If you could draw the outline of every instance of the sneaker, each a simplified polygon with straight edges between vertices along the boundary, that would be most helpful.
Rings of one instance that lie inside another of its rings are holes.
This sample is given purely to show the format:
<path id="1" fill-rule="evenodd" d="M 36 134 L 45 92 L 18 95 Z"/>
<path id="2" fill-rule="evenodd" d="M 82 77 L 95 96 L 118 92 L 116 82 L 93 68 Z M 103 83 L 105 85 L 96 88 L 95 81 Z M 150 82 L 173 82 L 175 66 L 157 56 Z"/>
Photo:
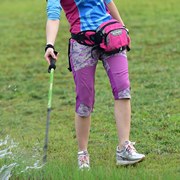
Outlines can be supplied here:
<path id="1" fill-rule="evenodd" d="M 90 169 L 89 156 L 88 152 L 86 151 L 82 151 L 78 152 L 78 163 L 79 169 L 84 170 L 84 169 L 88 169 L 89 170 Z"/>
<path id="2" fill-rule="evenodd" d="M 126 141 L 125 142 L 122 150 L 121 151 L 117 145 L 116 155 L 117 165 L 128 165 L 137 163 L 141 161 L 146 157 L 144 156 L 146 155 L 137 153 L 136 149 L 134 147 L 135 142 L 134 144 L 134 142 Z"/>

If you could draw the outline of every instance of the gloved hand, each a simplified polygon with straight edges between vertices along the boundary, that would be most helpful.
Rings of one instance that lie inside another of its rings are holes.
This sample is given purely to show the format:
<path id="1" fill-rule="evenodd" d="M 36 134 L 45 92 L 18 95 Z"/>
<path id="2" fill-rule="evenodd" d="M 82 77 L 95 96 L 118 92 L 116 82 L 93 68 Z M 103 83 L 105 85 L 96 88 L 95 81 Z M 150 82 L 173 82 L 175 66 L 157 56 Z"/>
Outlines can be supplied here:
<path id="1" fill-rule="evenodd" d="M 47 44 L 45 48 L 45 53 L 44 57 L 48 63 L 49 65 L 50 63 L 51 58 L 54 58 L 52 59 L 57 60 L 57 56 L 58 54 L 55 50 L 54 46 L 50 44 Z"/>

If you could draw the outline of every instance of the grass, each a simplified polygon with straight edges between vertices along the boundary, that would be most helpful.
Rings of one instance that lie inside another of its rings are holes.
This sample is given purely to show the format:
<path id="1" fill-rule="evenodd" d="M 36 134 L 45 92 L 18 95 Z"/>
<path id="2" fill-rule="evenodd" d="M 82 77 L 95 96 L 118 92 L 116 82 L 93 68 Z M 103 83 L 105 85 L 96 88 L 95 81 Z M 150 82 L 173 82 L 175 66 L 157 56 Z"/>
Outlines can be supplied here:
<path id="1" fill-rule="evenodd" d="M 20 165 L 13 169 L 12 179 L 154 179 L 179 179 L 180 175 L 180 159 L 179 155 L 180 143 L 179 139 L 180 135 L 180 68 L 179 63 L 180 53 L 180 41 L 179 37 L 180 29 L 180 12 L 179 14 L 180 5 L 177 0 L 166 0 L 162 1 L 158 0 L 115 1 L 127 26 L 130 31 L 132 42 L 132 50 L 129 54 L 129 69 L 132 91 L 132 118 L 131 139 L 136 141 L 138 145 L 137 149 L 141 152 L 146 154 L 146 160 L 135 166 L 117 168 L 115 165 L 115 148 L 117 144 L 117 134 L 113 114 L 113 99 L 109 83 L 100 61 L 98 65 L 96 76 L 96 100 L 95 107 L 92 117 L 92 123 L 89 144 L 89 148 L 92 169 L 88 172 L 79 172 L 76 165 L 77 145 L 74 126 L 74 109 L 75 97 L 73 79 L 71 73 L 68 72 L 67 47 L 69 35 L 68 28 L 69 27 L 64 15 L 62 13 L 62 20 L 56 44 L 56 48 L 60 53 L 54 78 L 53 97 L 49 139 L 48 162 L 42 169 L 36 170 L 31 170 L 18 174 L 26 166 L 28 161 L 32 165 L 34 159 L 32 157 L 35 150 L 37 154 L 37 158 L 41 158 L 43 153 L 42 149 L 44 141 L 47 101 L 47 97 L 49 85 L 49 75 L 47 72 L 47 65 L 43 58 L 45 41 L 45 23 L 46 19 L 45 8 L 45 1 L 35 0 L 28 1 L 16 0 L 12 1 L 8 0 L 4 0 L 1 4 L 0 9 L 0 27 L 1 31 L 0 52 L 0 61 L 1 61 L 0 72 L 0 139 L 4 139 L 8 134 L 14 141 L 19 143 L 17 148 L 11 149 L 15 155 L 14 159 L 11 158 L 0 159 L 0 167 L 5 164 L 12 163 L 15 158 Z"/>

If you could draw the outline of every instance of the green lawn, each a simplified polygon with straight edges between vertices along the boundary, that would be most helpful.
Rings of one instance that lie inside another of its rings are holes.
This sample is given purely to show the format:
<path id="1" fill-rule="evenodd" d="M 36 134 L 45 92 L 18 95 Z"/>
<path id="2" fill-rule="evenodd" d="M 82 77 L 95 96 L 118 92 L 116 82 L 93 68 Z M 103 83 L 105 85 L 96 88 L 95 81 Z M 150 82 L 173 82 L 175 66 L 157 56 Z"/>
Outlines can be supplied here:
<path id="1" fill-rule="evenodd" d="M 45 0 L 13 0 L 15 1 L 5 0 L 0 3 L 0 81 L 0 140 L 4 140 L 9 135 L 8 143 L 12 144 L 11 139 L 18 145 L 11 148 L 13 154 L 0 159 L 0 168 L 15 162 L 19 165 L 12 169 L 12 179 L 110 179 L 138 179 L 166 180 L 173 179 L 180 179 L 180 56 L 180 11 L 180 4 L 178 0 L 138 0 L 134 1 L 130 0 L 123 1 L 115 0 L 123 19 L 130 31 L 132 42 L 132 51 L 128 53 L 129 59 L 129 69 L 132 92 L 132 117 L 131 140 L 137 142 L 137 150 L 146 154 L 146 160 L 136 166 L 122 167 L 115 167 L 115 151 L 117 143 L 117 135 L 113 112 L 113 98 L 108 80 L 101 63 L 98 64 L 96 75 L 96 101 L 94 111 L 92 115 L 92 123 L 89 144 L 89 151 L 91 158 L 91 170 L 87 172 L 78 172 L 77 167 L 77 145 L 74 126 L 74 111 L 75 95 L 72 75 L 68 72 L 67 47 L 70 34 L 68 30 L 69 26 L 63 13 L 60 29 L 56 43 L 56 49 L 60 53 L 54 78 L 53 96 L 49 138 L 48 163 L 41 169 L 31 169 L 21 173 L 26 166 L 32 166 L 38 160 L 42 160 L 44 139 L 45 134 L 47 101 L 49 85 L 49 75 L 46 70 L 48 66 L 43 57 L 44 53 L 45 38 L 46 6 Z M 6 146 L 2 144 L 0 151 Z"/>

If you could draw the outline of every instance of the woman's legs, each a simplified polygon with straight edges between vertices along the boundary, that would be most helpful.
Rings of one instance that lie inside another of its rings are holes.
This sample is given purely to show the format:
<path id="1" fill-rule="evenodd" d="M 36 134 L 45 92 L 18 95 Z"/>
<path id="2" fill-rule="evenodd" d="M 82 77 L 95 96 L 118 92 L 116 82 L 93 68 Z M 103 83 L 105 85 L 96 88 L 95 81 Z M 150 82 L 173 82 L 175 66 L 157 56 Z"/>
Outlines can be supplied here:
<path id="1" fill-rule="evenodd" d="M 124 142 L 129 140 L 130 129 L 131 113 L 131 109 L 130 100 L 128 99 L 124 99 L 120 100 L 115 100 L 114 105 L 114 111 L 117 129 L 118 130 L 119 148 L 121 149 L 124 143 Z M 90 130 L 91 118 L 91 116 L 85 117 L 80 117 L 76 112 L 75 117 L 75 121 L 76 133 L 78 144 L 79 151 L 82 151 L 87 150 L 89 134 Z"/>
<path id="2" fill-rule="evenodd" d="M 125 141 L 129 141 L 130 129 L 131 114 L 131 110 L 130 99 L 123 99 L 121 100 L 115 100 L 114 107 L 114 111 L 116 123 L 117 128 L 118 132 L 119 146 L 119 147 L 121 150 L 123 146 Z"/>
<path id="3" fill-rule="evenodd" d="M 105 60 L 103 62 L 105 68 L 109 77 L 113 93 L 115 99 L 114 110 L 116 123 L 118 132 L 118 136 L 119 142 L 116 151 L 116 164 L 119 165 L 127 165 L 136 163 L 144 159 L 145 155 L 143 154 L 137 153 L 136 149 L 133 147 L 134 143 L 129 141 L 130 131 L 131 114 L 130 93 L 130 84 L 128 74 L 128 64 L 126 54 L 125 52 L 117 54 L 115 56 L 111 56 Z"/>
<path id="4" fill-rule="evenodd" d="M 91 120 L 91 116 L 85 117 L 80 117 L 76 112 L 75 117 L 75 121 L 76 133 L 78 144 L 78 151 L 87 151 L 88 146 L 88 142 L 90 129 Z"/>
<path id="5" fill-rule="evenodd" d="M 94 96 L 95 92 L 94 89 L 95 75 L 96 67 L 98 60 L 97 58 L 92 58 L 91 53 L 92 47 L 87 46 L 80 44 L 77 42 L 71 39 L 70 44 L 70 61 L 76 88 L 76 106 L 75 123 L 76 133 L 78 144 L 78 148 L 79 152 L 86 151 L 87 151 L 88 141 L 90 129 L 91 119 L 91 113 L 93 109 L 94 103 Z"/>
<path id="6" fill-rule="evenodd" d="M 130 128 L 131 115 L 130 94 L 130 85 L 128 71 L 128 63 L 127 59 L 126 54 L 127 53 L 123 52 L 115 55 L 113 55 L 103 60 L 103 64 L 108 75 L 111 85 L 115 101 L 114 104 L 114 111 L 115 117 L 118 133 L 119 144 L 119 148 L 122 148 L 124 142 L 129 140 Z"/>
<path id="7" fill-rule="evenodd" d="M 75 82 L 76 86 L 76 104 L 75 123 L 76 133 L 78 144 L 78 150 L 81 151 L 87 151 L 88 141 L 90 129 L 91 119 L 91 113 L 93 109 L 94 101 L 94 93 L 95 95 L 94 88 L 94 80 L 95 70 L 96 66 L 90 66 L 92 67 L 87 67 L 75 72 L 74 73 Z"/>

